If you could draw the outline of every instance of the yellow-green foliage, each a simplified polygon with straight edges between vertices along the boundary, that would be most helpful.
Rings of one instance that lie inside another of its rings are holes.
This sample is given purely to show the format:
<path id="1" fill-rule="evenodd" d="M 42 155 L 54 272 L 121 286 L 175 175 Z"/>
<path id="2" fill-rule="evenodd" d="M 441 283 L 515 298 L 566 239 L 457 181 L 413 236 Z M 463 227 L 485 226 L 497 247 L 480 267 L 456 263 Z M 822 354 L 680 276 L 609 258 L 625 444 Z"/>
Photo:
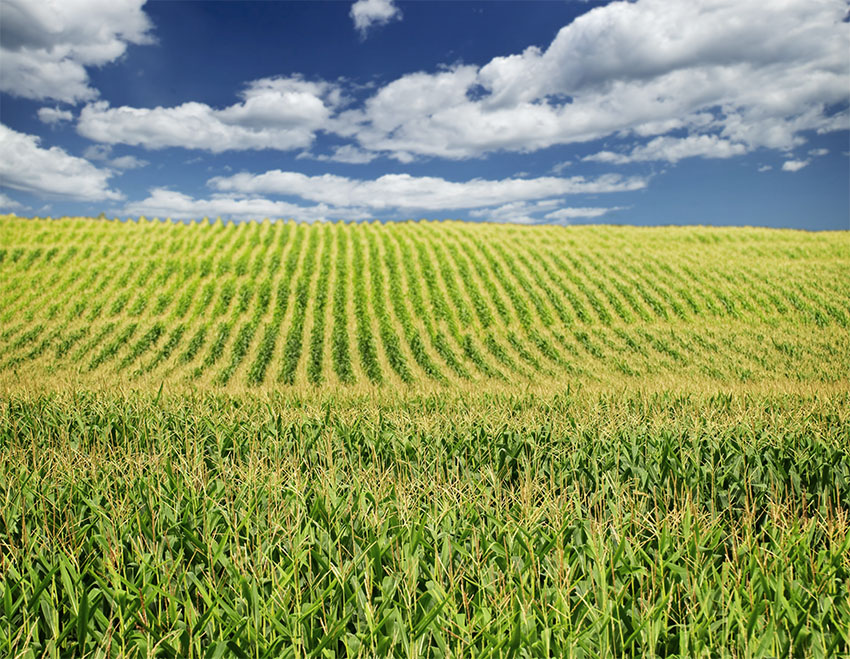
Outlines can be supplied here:
<path id="1" fill-rule="evenodd" d="M 0 381 L 9 384 L 51 381 L 158 388 L 159 384 L 254 390 L 290 388 L 496 386 L 499 382 L 654 381 L 669 377 L 732 383 L 755 381 L 846 381 L 850 312 L 850 235 L 755 229 L 567 227 L 518 227 L 439 222 L 311 226 L 279 222 L 232 224 L 97 221 L 91 219 L 31 220 L 0 216 Z"/>
<path id="2" fill-rule="evenodd" d="M 850 657 L 850 338 L 850 235 L 748 229 L 583 227 L 539 228 L 423 222 L 385 225 L 191 224 L 0 218 L 0 657 L 643 657 Z"/>

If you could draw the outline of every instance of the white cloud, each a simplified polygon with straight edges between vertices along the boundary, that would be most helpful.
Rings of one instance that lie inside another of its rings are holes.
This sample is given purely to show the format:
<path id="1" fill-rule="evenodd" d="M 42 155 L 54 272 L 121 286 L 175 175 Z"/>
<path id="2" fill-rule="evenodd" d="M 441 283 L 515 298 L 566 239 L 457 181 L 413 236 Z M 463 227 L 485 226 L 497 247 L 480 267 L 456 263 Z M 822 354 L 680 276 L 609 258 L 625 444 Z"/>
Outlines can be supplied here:
<path id="1" fill-rule="evenodd" d="M 620 208 L 564 208 L 563 196 L 573 194 L 597 194 L 635 190 L 645 187 L 647 179 L 607 174 L 591 180 L 584 177 L 487 180 L 478 179 L 462 182 L 454 182 L 435 177 L 415 177 L 408 175 L 385 175 L 373 180 L 362 180 L 332 175 L 308 176 L 300 173 L 275 170 L 258 175 L 242 173 L 233 176 L 212 178 L 207 183 L 216 191 L 207 199 L 198 199 L 177 191 L 155 187 L 146 200 L 128 203 L 124 210 L 126 214 L 166 217 L 177 219 L 220 216 L 241 219 L 283 217 L 307 221 L 341 219 L 350 220 L 369 219 L 374 213 L 422 211 L 468 210 L 471 217 L 504 222 L 559 222 L 578 217 L 595 217 Z M 287 199 L 270 199 L 267 195 L 287 197 Z"/>
<path id="2" fill-rule="evenodd" d="M 86 67 L 102 66 L 121 57 L 129 44 L 151 44 L 150 21 L 141 8 L 146 0 L 3 0 L 0 41 L 0 90 L 14 95 L 37 100 L 50 99 L 71 103 L 97 98 L 98 92 L 90 86 Z"/>
<path id="3" fill-rule="evenodd" d="M 829 150 L 825 148 L 816 148 L 818 149 L 813 149 L 808 152 L 808 155 L 815 157 L 819 157 L 824 156 L 829 154 Z"/>
<path id="4" fill-rule="evenodd" d="M 532 224 L 540 222 L 544 213 L 563 204 L 563 199 L 554 198 L 530 202 L 526 201 L 517 201 L 504 204 L 495 208 L 481 208 L 468 212 L 471 217 L 482 219 L 489 222 L 506 222 L 522 224 Z"/>
<path id="5" fill-rule="evenodd" d="M 657 121 L 649 121 L 638 125 L 633 128 L 632 132 L 641 137 L 650 137 L 663 134 L 676 130 L 689 127 L 693 128 L 708 129 L 714 124 L 714 115 L 709 112 L 695 113 L 686 117 L 665 119 Z"/>
<path id="6" fill-rule="evenodd" d="M 850 128 L 850 112 L 833 110 L 850 101 L 850 68 L 846 54 L 850 45 L 850 24 L 844 21 L 847 4 L 842 0 L 784 0 L 767 4 L 759 0 L 638 0 L 634 2 L 616 1 L 589 11 L 561 29 L 547 48 L 528 47 L 524 52 L 494 58 L 483 66 L 459 64 L 432 72 L 411 72 L 381 87 L 362 103 L 344 107 L 342 87 L 335 83 L 305 81 L 299 77 L 262 79 L 249 84 L 240 102 L 220 110 L 198 102 L 150 109 L 90 104 L 81 113 L 77 131 L 92 140 L 156 148 L 175 146 L 218 152 L 234 149 L 309 149 L 318 130 L 333 133 L 350 141 L 327 156 L 304 156 L 340 162 L 367 162 L 371 154 L 388 156 L 406 164 L 419 157 L 466 159 L 497 151 L 530 152 L 555 145 L 586 142 L 612 136 L 633 141 L 620 152 L 597 154 L 602 161 L 667 160 L 672 162 L 689 157 L 728 158 L 763 147 L 787 151 L 804 143 L 806 131 L 826 132 Z M 394 17 L 394 4 L 372 0 L 352 5 L 352 16 L 373 17 Z"/>
<path id="7" fill-rule="evenodd" d="M 111 109 L 106 101 L 89 104 L 82 109 L 77 129 L 81 135 L 95 141 L 111 144 L 121 143 L 155 149 L 173 146 L 206 150 L 215 153 L 236 149 L 271 149 L 288 150 L 307 147 L 313 142 L 315 131 L 328 122 L 333 107 L 342 102 L 338 86 L 323 82 L 308 82 L 296 76 L 288 78 L 267 78 L 251 82 L 241 94 L 243 101 L 219 110 L 203 103 L 189 102 L 175 107 L 135 108 L 124 106 Z"/>
<path id="8" fill-rule="evenodd" d="M 221 217 L 242 220 L 270 218 L 293 219 L 310 222 L 341 219 L 349 220 L 366 219 L 370 216 L 361 209 L 342 207 L 335 208 L 325 204 L 305 206 L 257 197 L 244 198 L 224 195 L 215 195 L 208 199 L 197 199 L 183 193 L 162 188 L 154 188 L 147 199 L 127 203 L 122 212 L 127 215 L 182 219 L 199 219 L 203 217 Z"/>
<path id="9" fill-rule="evenodd" d="M 369 208 L 355 204 L 339 205 L 324 203 L 303 205 L 281 200 L 274 200 L 259 196 L 247 196 L 217 193 L 206 199 L 201 199 L 176 191 L 163 188 L 153 188 L 146 199 L 128 203 L 120 212 L 126 215 L 181 219 L 198 219 L 204 217 L 220 217 L 239 220 L 274 218 L 293 219 L 306 222 L 341 220 L 361 220 L 374 218 Z M 537 223 L 567 223 L 573 219 L 597 218 L 625 207 L 563 207 L 564 200 L 559 197 L 534 201 L 515 201 L 492 208 L 477 208 L 469 211 L 469 216 L 491 222 L 504 222 L 530 224 Z M 446 210 L 441 206 L 416 206 L 415 208 L 425 210 Z"/>
<path id="10" fill-rule="evenodd" d="M 87 160 L 107 160 L 110 156 L 113 148 L 109 145 L 91 145 L 84 150 L 83 155 Z"/>
<path id="11" fill-rule="evenodd" d="M 303 152 L 296 157 L 298 159 L 312 159 L 322 161 L 339 162 L 349 164 L 365 164 L 373 161 L 378 157 L 377 153 L 365 151 L 351 144 L 347 144 L 335 148 L 332 154 L 328 155 L 323 154 L 319 155 L 312 154 L 308 152 Z"/>
<path id="12" fill-rule="evenodd" d="M 847 101 L 850 82 L 846 53 L 850 43 L 850 26 L 843 21 L 847 6 L 839 0 L 786 0 L 772 4 L 754 0 L 695 0 L 688 2 L 641 0 L 634 2 L 615 2 L 591 10 L 562 29 L 545 51 L 532 46 L 519 54 L 495 58 L 482 67 L 460 66 L 435 73 L 411 73 L 382 87 L 362 108 L 340 114 L 338 132 L 356 137 L 363 149 L 387 152 L 403 162 L 417 155 L 469 159 L 496 150 L 531 151 L 553 145 L 589 141 L 613 134 L 647 136 L 682 130 L 697 137 L 708 131 L 737 146 L 786 149 L 801 143 L 800 131 L 846 129 L 848 120 L 830 114 L 827 108 Z"/>
<path id="13" fill-rule="evenodd" d="M 782 167 L 782 171 L 793 172 L 799 171 L 810 164 L 810 160 L 790 160 L 783 163 Z"/>
<path id="14" fill-rule="evenodd" d="M 774 168 L 770 165 L 763 165 L 759 167 L 757 171 L 760 172 L 764 172 L 772 170 Z"/>
<path id="15" fill-rule="evenodd" d="M 544 217 L 548 220 L 560 222 L 567 222 L 573 219 L 590 219 L 600 217 L 609 213 L 625 209 L 625 207 L 569 207 L 560 209 L 546 214 Z"/>
<path id="16" fill-rule="evenodd" d="M 634 177 L 626 178 L 613 174 L 604 175 L 593 179 L 577 176 L 566 178 L 548 177 L 493 180 L 476 179 L 463 182 L 455 182 L 436 177 L 416 177 L 406 174 L 388 174 L 373 180 L 362 180 L 333 175 L 309 176 L 296 172 L 274 170 L 256 175 L 243 172 L 229 177 L 215 177 L 207 183 L 217 191 L 244 194 L 272 194 L 299 197 L 306 200 L 325 203 L 335 206 L 352 206 L 379 209 L 418 209 L 433 210 L 477 208 L 571 194 L 593 194 L 639 190 L 647 185 L 646 178 Z"/>
<path id="17" fill-rule="evenodd" d="M 397 20 L 401 18 L 401 13 L 397 6 L 394 4 L 394 0 L 358 0 L 351 6 L 350 15 L 356 28 L 364 38 L 371 27 L 375 25 L 383 25 L 394 19 Z"/>
<path id="18" fill-rule="evenodd" d="M 574 219 L 586 219 L 600 217 L 608 213 L 624 209 L 626 207 L 563 207 L 564 199 L 548 199 L 535 202 L 518 201 L 505 204 L 496 208 L 488 208 L 473 210 L 468 214 L 472 217 L 479 218 L 491 222 L 505 222 L 525 224 L 552 223 L 565 224 Z"/>
<path id="19" fill-rule="evenodd" d="M 584 157 L 583 160 L 618 164 L 623 164 L 641 161 L 666 161 L 674 163 L 682 159 L 693 157 L 716 158 L 726 158 L 745 154 L 748 149 L 744 144 L 731 142 L 714 135 L 694 135 L 685 138 L 663 137 L 657 137 L 646 144 L 634 147 L 630 153 L 625 154 L 608 151 L 603 151 Z"/>
<path id="20" fill-rule="evenodd" d="M 646 179 L 607 174 L 594 179 L 545 177 L 533 179 L 474 180 L 456 183 L 435 177 L 415 177 L 408 175 L 385 175 L 373 180 L 362 180 L 333 175 L 309 176 L 300 173 L 275 170 L 258 175 L 242 173 L 233 176 L 211 178 L 207 184 L 216 191 L 208 199 L 200 199 L 165 188 L 154 188 L 146 200 L 128 203 L 123 211 L 127 214 L 166 217 L 177 219 L 220 216 L 241 219 L 280 217 L 309 221 L 340 219 L 351 220 L 369 219 L 376 213 L 408 212 L 414 210 L 429 211 L 468 210 L 471 217 L 504 222 L 562 222 L 575 218 L 597 217 L 620 208 L 572 208 L 564 206 L 564 196 L 572 194 L 597 194 L 635 190 L 645 187 Z M 269 199 L 268 195 L 286 197 L 282 199 Z"/>
<path id="21" fill-rule="evenodd" d="M 40 138 L 15 131 L 0 123 L 0 152 L 4 153 L 0 161 L 0 180 L 5 187 L 40 194 L 53 195 L 75 199 L 92 201 L 107 199 L 116 200 L 124 198 L 120 192 L 108 188 L 108 179 L 114 174 L 110 170 L 97 168 L 85 159 L 73 156 L 56 146 L 46 149 L 39 146 Z"/>
<path id="22" fill-rule="evenodd" d="M 334 153 L 327 160 L 338 162 L 353 164 L 365 164 L 370 162 L 376 158 L 376 154 L 368 152 L 351 145 L 345 145 L 335 149 Z"/>
<path id="23" fill-rule="evenodd" d="M 134 169 L 147 166 L 149 162 L 131 155 L 127 155 L 114 158 L 109 161 L 110 165 L 119 169 Z"/>
<path id="24" fill-rule="evenodd" d="M 109 145 L 98 144 L 89 146 L 83 153 L 84 158 L 91 160 L 102 161 L 111 167 L 119 169 L 132 169 L 144 167 L 150 164 L 148 161 L 129 155 L 112 158 L 112 147 Z"/>
<path id="25" fill-rule="evenodd" d="M 23 204 L 20 203 L 11 198 L 7 195 L 1 192 L 0 193 L 0 212 L 7 212 L 13 210 L 24 208 Z"/>
<path id="26" fill-rule="evenodd" d="M 73 118 L 73 113 L 67 110 L 62 110 L 58 108 L 44 107 L 38 110 L 37 115 L 40 121 L 49 125 L 55 125 L 65 121 L 71 121 Z"/>
<path id="27" fill-rule="evenodd" d="M 823 134 L 834 131 L 846 130 L 850 130 L 850 109 L 845 109 L 833 115 L 823 122 L 817 129 L 817 134 Z"/>

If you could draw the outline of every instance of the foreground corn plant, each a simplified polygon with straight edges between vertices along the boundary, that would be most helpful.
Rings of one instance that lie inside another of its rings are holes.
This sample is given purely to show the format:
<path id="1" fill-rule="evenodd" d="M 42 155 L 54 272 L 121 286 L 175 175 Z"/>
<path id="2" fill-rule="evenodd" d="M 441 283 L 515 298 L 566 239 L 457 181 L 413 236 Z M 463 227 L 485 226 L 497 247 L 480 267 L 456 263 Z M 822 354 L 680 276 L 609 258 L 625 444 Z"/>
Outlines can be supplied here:
<path id="1" fill-rule="evenodd" d="M 113 396 L 104 394 L 8 397 L 0 414 L 0 535 L 2 562 L 0 645 L 5 656 L 532 656 L 537 657 L 635 655 L 722 656 L 833 656 L 850 650 L 850 538 L 849 395 L 616 395 L 587 393 L 576 396 L 438 395 L 370 405 L 361 400 L 300 401 L 275 398 Z"/>

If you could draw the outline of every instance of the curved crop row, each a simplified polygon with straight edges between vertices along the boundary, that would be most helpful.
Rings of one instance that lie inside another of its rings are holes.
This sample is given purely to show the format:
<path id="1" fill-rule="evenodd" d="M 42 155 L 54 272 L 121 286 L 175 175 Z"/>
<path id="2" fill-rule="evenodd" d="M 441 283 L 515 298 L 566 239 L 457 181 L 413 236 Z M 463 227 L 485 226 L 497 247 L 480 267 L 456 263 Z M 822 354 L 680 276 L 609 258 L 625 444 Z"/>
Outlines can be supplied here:
<path id="1" fill-rule="evenodd" d="M 370 231 L 368 235 L 369 259 L 369 268 L 371 284 L 371 301 L 378 323 L 380 335 L 389 364 L 403 382 L 410 384 L 413 380 L 413 376 L 408 366 L 402 350 L 400 341 L 396 333 L 389 313 L 386 306 L 385 290 L 382 265 L 376 241 Z M 356 244 L 360 246 L 360 238 L 359 233 L 354 233 Z"/>
<path id="2" fill-rule="evenodd" d="M 231 359 L 227 367 L 219 373 L 217 380 L 219 384 L 223 385 L 227 384 L 235 371 L 241 363 L 249 349 L 257 328 L 269 305 L 271 299 L 272 287 L 271 278 L 267 278 L 258 286 L 255 308 L 252 318 L 243 325 L 237 334 L 231 350 Z"/>
<path id="3" fill-rule="evenodd" d="M 288 307 L 291 282 L 299 261 L 305 232 L 297 229 L 292 239 L 283 272 L 276 293 L 275 304 L 271 320 L 267 322 L 254 360 L 249 368 L 248 375 L 248 381 L 252 384 L 259 384 L 263 382 L 268 366 L 271 361 L 275 348 L 278 336 Z M 278 268 L 279 259 L 273 259 L 270 265 L 270 278 Z M 281 238 L 282 245 L 288 238 L 288 224 Z"/>
<path id="4" fill-rule="evenodd" d="M 401 276 L 393 247 L 385 231 L 381 235 L 384 251 L 384 263 L 388 274 L 389 296 L 396 317 L 401 326 L 412 355 L 416 362 L 428 376 L 441 382 L 445 381 L 445 377 L 428 353 L 426 345 L 414 323 L 406 304 Z M 370 239 L 374 239 L 370 233 Z"/>
<path id="5" fill-rule="evenodd" d="M 333 364 L 333 368 L 342 383 L 349 384 L 355 382 L 349 354 L 347 307 L 347 294 L 346 290 L 348 281 L 347 252 L 347 234 L 340 225 L 336 232 L 337 251 L 334 294 L 333 303 L 333 321 L 331 341 Z"/>
<path id="6" fill-rule="evenodd" d="M 301 273 L 296 284 L 293 303 L 294 307 L 293 315 L 284 345 L 283 361 L 278 380 L 290 385 L 295 383 L 295 374 L 302 351 L 304 321 L 309 303 L 309 291 L 313 276 L 319 235 L 315 230 L 310 237 L 305 255 Z"/>
<path id="7" fill-rule="evenodd" d="M 841 381 L 850 315 L 846 236 L 790 235 L 780 232 L 687 229 L 642 231 L 613 227 L 512 227 L 454 222 L 317 226 L 282 223 L 205 224 L 121 223 L 87 220 L 30 221 L 0 215 L 0 380 L 78 377 L 87 382 L 121 382 L 129 373 L 141 387 L 154 380 L 176 379 L 192 386 L 336 384 L 442 382 L 553 378 L 579 374 L 601 379 L 674 373 L 676 377 Z"/>
<path id="8" fill-rule="evenodd" d="M 322 373 L 323 369 L 327 299 L 331 268 L 332 244 L 332 237 L 330 229 L 326 227 L 323 231 L 323 247 L 314 299 L 313 316 L 313 324 L 310 336 L 310 342 L 307 372 L 309 381 L 315 385 L 320 384 L 323 378 Z"/>
<path id="9" fill-rule="evenodd" d="M 353 277 L 352 275 L 354 311 L 356 323 L 355 332 L 362 365 L 365 373 L 372 382 L 380 384 L 383 380 L 383 376 L 378 362 L 377 353 L 368 310 L 368 299 L 365 284 L 364 271 L 366 264 L 363 255 L 363 248 L 357 231 L 351 233 L 353 246 L 352 255 Z"/>

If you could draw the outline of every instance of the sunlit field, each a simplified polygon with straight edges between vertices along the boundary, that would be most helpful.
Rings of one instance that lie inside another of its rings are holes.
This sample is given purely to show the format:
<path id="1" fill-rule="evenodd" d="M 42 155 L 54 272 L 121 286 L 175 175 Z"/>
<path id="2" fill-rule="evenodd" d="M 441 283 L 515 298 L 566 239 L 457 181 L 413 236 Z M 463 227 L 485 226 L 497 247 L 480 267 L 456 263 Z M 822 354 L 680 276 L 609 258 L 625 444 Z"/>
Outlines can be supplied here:
<path id="1" fill-rule="evenodd" d="M 750 382 L 846 382 L 850 312 L 850 234 L 749 229 L 573 227 L 531 228 L 440 222 L 311 226 L 296 223 L 178 224 L 145 221 L 128 223 L 79 219 L 29 220 L 0 218 L 0 352 L 0 379 L 10 387 L 67 384 L 155 389 L 159 386 L 314 394 L 329 390 L 473 389 L 507 383 L 511 389 L 545 381 L 556 389 L 573 382 L 644 384 L 668 379 L 714 382 L 721 387 Z"/>
<path id="2" fill-rule="evenodd" d="M 337 224 L 120 222 L 85 218 L 33 219 L 0 216 L 0 655 L 14 657 L 375 657 L 837 656 L 850 650 L 850 234 L 735 228 L 530 227 L 442 222 Z"/>

